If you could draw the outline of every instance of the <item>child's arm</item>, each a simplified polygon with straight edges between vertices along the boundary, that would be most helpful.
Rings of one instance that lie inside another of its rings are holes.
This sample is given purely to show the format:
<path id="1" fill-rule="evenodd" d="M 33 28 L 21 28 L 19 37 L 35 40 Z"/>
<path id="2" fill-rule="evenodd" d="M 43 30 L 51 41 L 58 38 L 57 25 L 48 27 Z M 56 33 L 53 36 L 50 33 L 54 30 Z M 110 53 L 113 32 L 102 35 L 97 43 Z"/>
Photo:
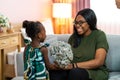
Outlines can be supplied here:
<path id="1" fill-rule="evenodd" d="M 42 47 L 41 49 L 42 55 L 43 53 L 45 63 L 47 68 L 51 70 L 58 70 L 59 69 L 58 65 L 54 64 L 55 63 L 51 64 L 48 57 L 48 49 L 46 47 Z"/>

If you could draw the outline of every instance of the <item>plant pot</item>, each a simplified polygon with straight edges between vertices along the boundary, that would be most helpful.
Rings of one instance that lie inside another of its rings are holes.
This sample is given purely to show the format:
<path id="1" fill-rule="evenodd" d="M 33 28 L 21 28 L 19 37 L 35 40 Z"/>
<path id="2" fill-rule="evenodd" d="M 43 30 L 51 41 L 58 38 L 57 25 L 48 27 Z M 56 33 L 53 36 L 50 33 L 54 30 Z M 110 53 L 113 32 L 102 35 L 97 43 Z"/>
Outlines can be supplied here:
<path id="1" fill-rule="evenodd" d="M 0 27 L 0 33 L 3 33 L 2 27 Z"/>
<path id="2" fill-rule="evenodd" d="M 5 33 L 7 32 L 7 27 L 1 27 L 4 34 Z"/>

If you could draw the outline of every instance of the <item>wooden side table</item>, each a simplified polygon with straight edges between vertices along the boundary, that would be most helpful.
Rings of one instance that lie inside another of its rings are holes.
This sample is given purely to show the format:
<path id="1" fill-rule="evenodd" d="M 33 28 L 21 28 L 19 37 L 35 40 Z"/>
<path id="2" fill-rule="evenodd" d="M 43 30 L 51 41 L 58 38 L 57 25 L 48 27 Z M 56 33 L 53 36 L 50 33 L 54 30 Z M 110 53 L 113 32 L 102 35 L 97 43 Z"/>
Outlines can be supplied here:
<path id="1" fill-rule="evenodd" d="M 21 45 L 21 32 L 15 32 L 11 33 L 0 33 L 0 74 L 3 74 L 1 75 L 0 76 L 0 80 L 4 80 L 5 78 L 5 72 L 4 74 L 6 66 L 5 65 L 7 64 L 7 60 L 6 55 L 7 53 L 16 49 L 18 49 L 18 51 L 20 51 Z"/>

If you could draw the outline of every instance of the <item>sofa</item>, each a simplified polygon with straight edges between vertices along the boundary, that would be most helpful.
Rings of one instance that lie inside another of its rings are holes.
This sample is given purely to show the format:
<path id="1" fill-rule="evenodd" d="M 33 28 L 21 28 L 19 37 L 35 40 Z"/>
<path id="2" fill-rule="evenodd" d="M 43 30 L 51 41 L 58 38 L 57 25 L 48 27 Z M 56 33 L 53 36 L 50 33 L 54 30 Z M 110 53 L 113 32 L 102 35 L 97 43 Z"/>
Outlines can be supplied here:
<path id="1" fill-rule="evenodd" d="M 120 41 L 119 43 L 120 39 L 120 35 L 108 35 L 107 33 L 107 38 L 109 45 L 109 50 L 106 58 L 106 62 L 105 60 L 107 66 L 109 70 L 109 79 L 107 80 L 120 80 Z M 16 56 L 15 59 L 15 64 L 16 68 L 15 66 L 16 77 L 15 77 L 11 80 L 23 80 L 23 52 L 21 52 L 14 55 Z M 54 35 L 47 35 L 47 37 L 45 41 L 45 42 L 50 43 L 56 40 L 64 41 L 67 42 L 69 38 L 70 34 L 56 34 Z M 51 61 L 52 61 L 50 57 L 49 55 L 50 62 Z"/>

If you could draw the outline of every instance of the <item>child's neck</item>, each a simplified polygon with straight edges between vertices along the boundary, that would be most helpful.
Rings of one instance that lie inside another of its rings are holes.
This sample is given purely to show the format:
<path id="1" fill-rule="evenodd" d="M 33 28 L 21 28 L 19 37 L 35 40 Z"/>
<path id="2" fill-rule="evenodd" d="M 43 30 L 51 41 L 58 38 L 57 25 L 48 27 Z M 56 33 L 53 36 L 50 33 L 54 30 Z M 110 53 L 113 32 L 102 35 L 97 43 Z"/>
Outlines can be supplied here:
<path id="1" fill-rule="evenodd" d="M 31 46 L 34 47 L 39 47 L 40 45 L 40 41 L 36 40 L 34 40 L 31 42 Z"/>

